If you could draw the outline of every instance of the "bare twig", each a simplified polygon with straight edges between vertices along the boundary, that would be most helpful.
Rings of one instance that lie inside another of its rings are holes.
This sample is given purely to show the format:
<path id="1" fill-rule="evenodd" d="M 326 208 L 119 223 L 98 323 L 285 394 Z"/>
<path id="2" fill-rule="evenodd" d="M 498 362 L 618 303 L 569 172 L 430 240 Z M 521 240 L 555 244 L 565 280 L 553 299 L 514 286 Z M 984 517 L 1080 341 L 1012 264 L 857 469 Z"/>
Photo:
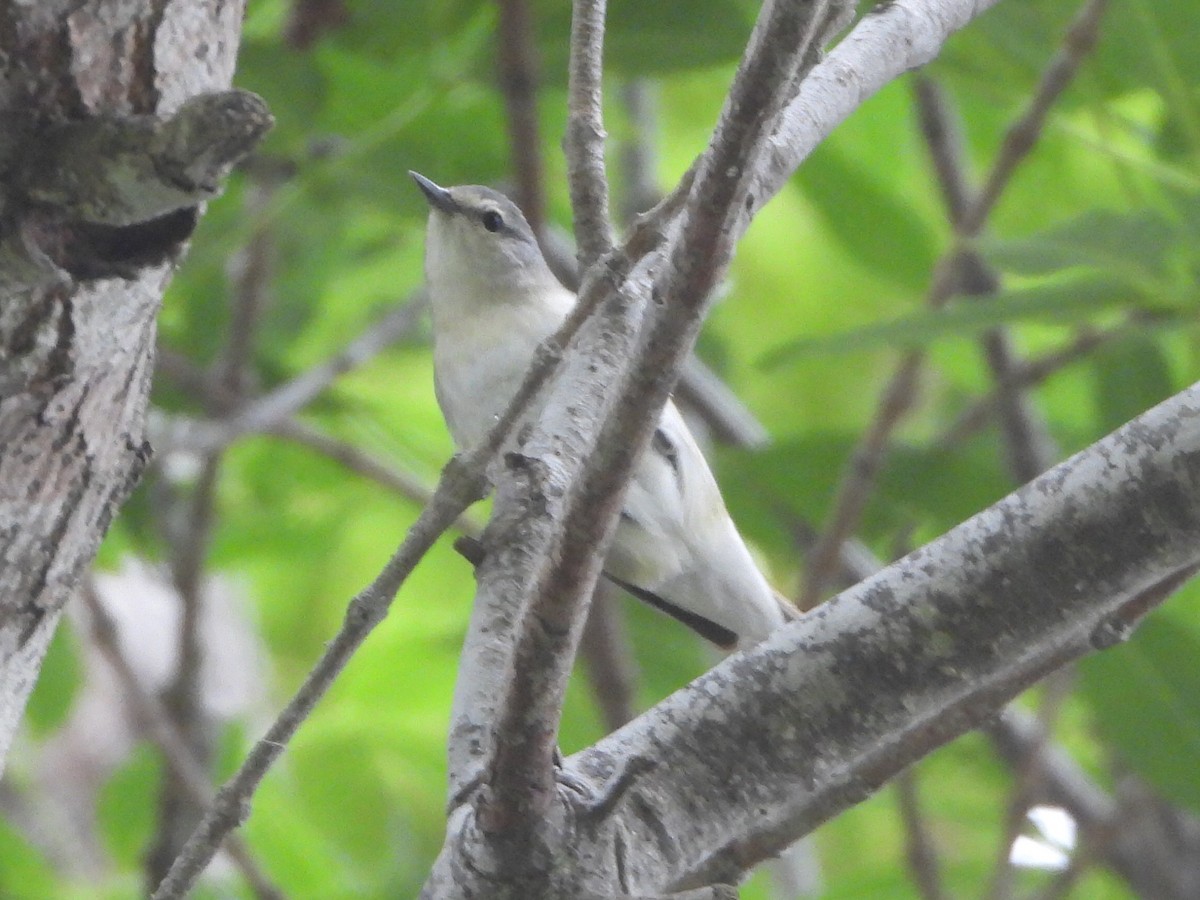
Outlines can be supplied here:
<path id="1" fill-rule="evenodd" d="M 769 142 L 768 156 L 753 177 L 751 191 L 759 205 L 778 192 L 815 147 L 868 98 L 900 75 L 915 70 L 934 58 L 948 38 L 1000 0 L 974 0 L 958 3 L 941 0 L 896 0 L 872 8 L 801 83 L 795 96 L 780 115 Z"/>
<path id="2" fill-rule="evenodd" d="M 910 768 L 898 775 L 893 783 L 904 827 L 906 854 L 910 872 L 923 900 L 942 900 L 946 895 L 943 889 L 937 849 L 920 807 L 914 770 Z"/>
<path id="3" fill-rule="evenodd" d="M 515 198 L 535 235 L 542 241 L 545 224 L 544 169 L 537 109 L 538 63 L 532 13 L 527 0 L 498 0 L 499 11 L 497 53 L 500 86 L 505 102 L 510 151 L 510 162 L 516 184 Z"/>
<path id="4" fill-rule="evenodd" d="M 1028 482 L 1054 463 L 1059 454 L 1043 418 L 1035 412 L 1028 392 L 1012 388 L 1013 376 L 1018 364 L 1008 328 L 992 328 L 983 335 L 981 341 L 987 362 L 996 383 L 999 415 L 1009 468 L 1018 483 Z M 919 78 L 915 93 L 923 130 L 951 221 L 956 230 L 960 230 L 973 192 L 969 184 L 968 164 L 960 130 L 950 101 L 932 79 Z M 961 288 L 963 293 L 984 301 L 998 290 L 1001 279 L 981 257 L 971 253 L 968 275 Z"/>
<path id="5" fill-rule="evenodd" d="M 343 626 L 291 700 L 233 776 L 220 790 L 214 803 L 173 864 L 170 871 L 153 895 L 156 900 L 183 897 L 209 862 L 222 838 L 248 816 L 250 798 L 286 745 L 373 628 L 383 619 L 395 595 L 422 556 L 471 504 L 485 495 L 487 484 L 486 469 L 525 410 L 559 365 L 563 350 L 593 311 L 595 303 L 584 297 L 557 333 L 541 345 L 530 369 L 509 406 L 480 446 L 447 462 L 432 497 L 402 543 L 373 582 L 350 601 Z"/>
<path id="6" fill-rule="evenodd" d="M 773 3 L 764 8 L 709 150 L 702 161 L 679 236 L 668 251 L 670 276 L 664 280 L 662 308 L 671 314 L 653 316 L 644 347 L 620 383 L 613 413 L 600 421 L 595 449 L 579 472 L 564 503 L 553 562 L 538 572 L 530 597 L 530 606 L 517 631 L 509 682 L 499 705 L 489 778 L 475 812 L 483 832 L 519 841 L 545 825 L 545 816 L 555 795 L 551 761 L 564 693 L 591 590 L 600 571 L 600 550 L 607 548 L 633 464 L 644 449 L 681 364 L 697 332 L 709 292 L 733 253 L 728 224 L 743 215 L 744 171 L 733 164 L 748 157 L 769 126 L 771 114 L 785 102 L 780 93 L 791 81 L 809 46 L 825 3 L 815 9 Z M 632 344 L 631 311 L 639 307 L 631 279 L 610 278 L 605 322 L 608 334 L 594 334 L 594 353 L 619 356 Z M 554 489 L 532 470 L 529 474 L 536 495 Z M 555 456 L 565 456 L 561 434 L 553 443 Z M 536 435 L 526 441 L 527 452 L 533 458 Z M 575 428 L 581 415 L 576 401 Z"/>
<path id="7" fill-rule="evenodd" d="M 919 71 L 913 74 L 912 83 L 919 125 L 937 175 L 936 181 L 951 222 L 956 223 L 963 220 L 970 197 L 970 190 L 965 178 L 966 166 L 962 157 L 964 142 L 960 121 L 951 108 L 948 99 L 938 83 L 923 72 Z"/>
<path id="8" fill-rule="evenodd" d="M 613 245 L 609 213 L 608 187 L 604 161 L 605 139 L 602 112 L 602 71 L 605 0 L 574 0 L 573 5 L 568 82 L 568 122 L 564 143 L 581 272 L 611 251 Z"/>
<path id="9" fill-rule="evenodd" d="M 421 505 L 427 504 L 432 498 L 433 488 L 414 475 L 404 471 L 350 443 L 331 436 L 295 419 L 290 419 L 277 424 L 270 429 L 268 434 L 306 447 L 331 459 L 352 471 L 388 488 L 403 497 Z M 476 536 L 484 529 L 480 522 L 465 512 L 454 521 L 454 528 L 466 535 Z"/>
<path id="10" fill-rule="evenodd" d="M 169 541 L 168 562 L 180 609 L 176 640 L 176 666 L 170 683 L 163 692 L 164 705 L 193 756 L 204 766 L 211 763 L 212 743 L 209 725 L 203 714 L 200 680 L 205 652 L 201 629 L 205 600 L 204 568 L 215 520 L 215 496 L 221 461 L 215 456 L 204 456 L 199 475 L 185 495 L 170 485 L 162 494 L 167 500 L 163 530 Z M 200 809 L 187 789 L 170 773 L 160 786 L 158 822 L 155 836 L 145 857 L 147 886 L 152 887 L 160 882 L 200 815 Z"/>
<path id="11" fill-rule="evenodd" d="M 1043 75 L 1026 109 L 1006 133 L 996 160 L 979 194 L 965 212 L 960 224 L 962 235 L 974 235 L 979 233 L 1017 168 L 1039 139 L 1050 109 L 1073 79 L 1083 61 L 1095 45 L 1098 34 L 1100 21 L 1107 6 L 1107 0 L 1088 0 L 1068 29 L 1058 51 Z"/>
<path id="12" fill-rule="evenodd" d="M 597 584 L 580 645 L 580 652 L 597 704 L 601 711 L 605 725 L 611 731 L 631 720 L 635 714 L 635 687 L 637 679 L 637 666 L 631 651 L 617 591 L 610 583 L 602 579 Z"/>
<path id="13" fill-rule="evenodd" d="M 179 497 L 173 486 L 166 491 L 182 514 L 177 528 L 169 518 L 163 529 L 170 544 L 169 564 L 180 605 L 176 672 L 164 693 L 164 703 L 196 758 L 207 766 L 212 754 L 210 726 L 204 719 L 201 691 L 201 676 L 205 653 L 201 628 L 205 605 L 205 565 L 216 521 L 216 494 L 221 469 L 221 449 L 200 452 L 200 473 L 186 497 Z M 215 367 L 213 379 L 223 393 L 238 399 L 253 381 L 252 366 L 255 337 L 267 301 L 273 241 L 270 233 L 262 227 L 253 234 L 232 272 L 231 308 L 222 355 Z M 198 820 L 202 809 L 189 794 L 173 777 L 165 780 L 160 795 L 158 832 L 146 859 L 148 885 L 158 885 Z M 248 211 L 252 217 L 269 202 L 272 189 L 265 183 L 252 185 L 247 194 Z M 169 508 L 166 514 L 174 520 L 177 511 Z"/>
<path id="14" fill-rule="evenodd" d="M 1005 380 L 1004 387 L 1016 391 L 1027 390 L 1040 384 L 1071 364 L 1079 361 L 1104 344 L 1119 337 L 1127 332 L 1129 326 L 1117 326 L 1108 330 L 1084 329 L 1071 341 L 1061 348 L 1015 365 Z M 936 441 L 936 446 L 945 448 L 958 445 L 983 428 L 994 418 L 1001 403 L 1001 385 L 997 384 L 990 393 L 962 411 Z"/>
<path id="15" fill-rule="evenodd" d="M 256 398 L 224 419 L 196 424 L 185 432 L 186 450 L 193 452 L 212 452 L 245 435 L 267 431 L 303 408 L 330 386 L 338 377 L 366 363 L 381 351 L 413 331 L 426 309 L 423 293 L 418 293 L 405 304 L 395 307 L 322 364 L 312 367 L 288 382 Z"/>
<path id="16" fill-rule="evenodd" d="M 947 179 L 943 187 L 955 228 L 956 241 L 938 263 L 927 297 L 927 305 L 937 310 L 969 282 L 977 256 L 966 245 L 978 235 L 1017 166 L 1033 150 L 1048 110 L 1082 62 L 1081 50 L 1090 46 L 1084 38 L 1095 30 L 1092 7 L 1103 6 L 1104 0 L 1090 0 L 1083 15 L 1065 36 L 1065 45 L 1051 62 L 1026 113 L 1011 126 L 980 194 L 962 206 L 966 192 L 961 166 L 956 166 L 948 154 L 937 153 L 938 169 Z M 804 586 L 798 602 L 802 609 L 814 607 L 837 566 L 841 543 L 856 530 L 888 448 L 892 432 L 912 403 L 924 357 L 923 350 L 907 352 L 888 384 L 865 436 L 857 445 L 840 480 L 828 522 L 810 558 Z M 936 136 L 953 134 L 948 127 L 930 132 Z M 1092 32 L 1080 28 L 1080 22 L 1087 23 Z"/>
<path id="17" fill-rule="evenodd" d="M 165 708 L 142 684 L 125 655 L 119 640 L 116 624 L 98 596 L 90 579 L 79 592 L 87 608 L 93 642 L 113 671 L 138 725 L 159 749 L 166 765 L 195 805 L 202 807 L 211 802 L 216 792 L 203 765 L 197 758 Z M 231 834 L 225 841 L 225 849 L 257 897 L 267 900 L 284 897 L 282 893 L 261 870 L 241 838 Z"/>

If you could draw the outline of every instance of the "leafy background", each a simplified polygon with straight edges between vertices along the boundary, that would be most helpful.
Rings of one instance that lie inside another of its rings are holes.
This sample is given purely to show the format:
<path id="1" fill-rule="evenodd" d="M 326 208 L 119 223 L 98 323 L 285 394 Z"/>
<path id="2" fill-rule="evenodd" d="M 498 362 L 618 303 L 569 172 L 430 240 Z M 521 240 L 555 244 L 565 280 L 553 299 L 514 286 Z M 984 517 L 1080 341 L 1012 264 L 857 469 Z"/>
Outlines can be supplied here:
<path id="1" fill-rule="evenodd" d="M 716 447 L 716 466 L 730 506 L 781 588 L 796 590 L 802 577 L 795 522 L 822 522 L 846 457 L 872 415 L 878 393 L 905 347 L 925 346 L 931 358 L 917 407 L 903 425 L 860 534 L 882 556 L 937 535 L 1012 489 L 994 426 L 948 449 L 937 440 L 947 425 L 991 387 L 977 337 L 995 324 L 1008 325 L 1021 352 L 1037 356 L 1067 343 L 1083 328 L 1118 328 L 1118 336 L 1049 378 L 1033 397 L 1065 455 L 1197 379 L 1195 315 L 1200 182 L 1200 61 L 1195 4 L 1132 0 L 1109 9 L 1101 42 L 1061 101 L 993 217 L 980 249 L 1005 278 L 997 298 L 929 313 L 923 301 L 935 260 L 950 246 L 950 232 L 904 79 L 873 98 L 814 154 L 749 231 L 699 350 L 765 425 L 773 442 L 759 453 Z M 512 184 L 503 101 L 494 76 L 496 5 L 478 0 L 362 0 L 345 4 L 349 16 L 301 49 L 283 38 L 294 9 L 284 0 L 253 0 L 247 16 L 237 83 L 266 97 L 279 123 L 262 151 L 271 175 L 240 175 L 205 215 L 188 258 L 168 293 L 160 321 L 163 347 L 201 366 L 217 360 L 230 329 L 231 263 L 253 238 L 269 246 L 268 305 L 255 335 L 254 368 L 261 390 L 283 383 L 332 354 L 419 287 L 425 204 L 404 173 L 414 168 L 444 183 Z M 261 866 L 295 897 L 413 896 L 442 840 L 447 717 L 473 583 L 469 566 L 442 540 L 258 792 L 244 835 Z M 271 436 L 251 436 L 232 445 L 220 466 L 208 570 L 228 582 L 265 660 L 255 702 L 219 725 L 215 767 L 226 776 L 336 631 L 347 599 L 372 577 L 417 515 L 418 506 L 308 449 Z M 1124 646 L 1084 661 L 1060 717 L 1057 737 L 1101 785 L 1130 768 L 1179 805 L 1200 813 L 1200 590 L 1186 587 Z M 125 897 L 139 895 L 141 858 L 155 831 L 160 758 L 144 740 L 98 779 L 90 828 L 101 850 L 97 864 L 82 872 L 48 851 L 46 831 L 12 809 L 48 803 L 38 761 L 75 714 L 88 682 L 87 629 L 76 620 L 62 628 L 32 701 L 25 735 L 4 782 L 6 818 L 0 825 L 0 896 Z M 668 188 L 705 144 L 757 8 L 744 0 L 613 0 L 609 14 L 607 122 L 614 146 L 639 138 L 619 92 L 639 80 L 656 95 L 657 179 Z M 955 100 L 977 176 L 991 164 L 1005 127 L 1023 107 L 1076 8 L 1053 0 L 1007 0 L 951 42 L 930 72 Z M 433 399 L 427 322 L 374 360 L 341 378 L 301 415 L 305 423 L 367 451 L 429 485 L 452 449 Z M 972 734 L 931 755 L 915 773 L 951 896 L 980 895 L 1002 850 L 1012 778 L 984 738 Z M 884 790 L 817 832 L 824 897 L 918 897 L 904 859 L 904 833 L 893 791 Z M 538 99 L 550 218 L 566 228 L 570 218 L 559 142 L 564 130 L 568 4 L 533 2 L 542 77 Z M 646 707 L 701 672 L 713 657 L 674 624 L 630 603 L 625 609 L 639 674 L 637 702 Z M 97 564 L 104 571 L 169 555 L 154 484 L 186 492 L 194 476 L 163 463 L 115 523 Z M 581 672 L 566 710 L 561 744 L 568 753 L 604 734 L 603 720 Z M 205 410 L 183 386 L 162 378 L 155 404 L 165 417 L 203 416 Z M 1129 897 L 1114 875 L 1089 868 L 1072 897 Z M 200 896 L 245 896 L 236 874 L 219 869 Z M 744 896 L 770 897 L 767 879 L 757 875 Z M 1052 876 L 1028 870 L 1019 883 L 1033 889 Z"/>

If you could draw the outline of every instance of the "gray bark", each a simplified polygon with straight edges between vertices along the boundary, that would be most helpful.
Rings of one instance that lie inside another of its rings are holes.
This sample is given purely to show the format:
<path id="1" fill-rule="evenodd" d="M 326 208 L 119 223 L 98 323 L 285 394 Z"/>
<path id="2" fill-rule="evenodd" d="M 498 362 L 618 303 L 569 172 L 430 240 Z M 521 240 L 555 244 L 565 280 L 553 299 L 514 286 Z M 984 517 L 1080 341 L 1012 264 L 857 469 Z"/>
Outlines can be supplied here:
<path id="1" fill-rule="evenodd" d="M 535 841 L 518 847 L 477 819 L 486 789 L 486 775 L 455 796 L 445 847 L 425 889 L 426 897 L 602 896 L 614 893 L 651 896 L 736 880 L 751 865 L 778 852 L 815 826 L 870 794 L 916 759 L 997 714 L 1010 699 L 1065 662 L 1126 638 L 1140 618 L 1200 566 L 1200 390 L 1199 384 L 1161 405 L 953 530 L 779 632 L 749 652 L 737 654 L 608 738 L 567 760 Z"/>
<path id="2" fill-rule="evenodd" d="M 143 423 L 152 372 L 156 312 L 203 201 L 215 195 L 229 167 L 255 143 L 271 122 L 260 100 L 242 92 L 224 92 L 232 75 L 243 11 L 243 0 L 197 0 L 187 3 L 141 0 L 84 4 L 46 0 L 0 5 L 0 354 L 0 766 L 11 740 L 59 614 L 91 560 L 114 514 L 133 488 L 150 454 Z"/>

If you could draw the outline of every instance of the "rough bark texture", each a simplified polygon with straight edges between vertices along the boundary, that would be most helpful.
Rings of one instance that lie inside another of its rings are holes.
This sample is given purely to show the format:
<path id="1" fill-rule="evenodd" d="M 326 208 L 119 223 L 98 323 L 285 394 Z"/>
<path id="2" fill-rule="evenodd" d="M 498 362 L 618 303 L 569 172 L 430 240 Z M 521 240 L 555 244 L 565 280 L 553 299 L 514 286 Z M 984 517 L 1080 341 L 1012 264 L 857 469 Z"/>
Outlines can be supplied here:
<path id="1" fill-rule="evenodd" d="M 243 0 L 128 0 L 94 3 L 41 0 L 0 4 L 0 266 L 0 762 L 4 758 L 60 612 L 92 558 L 112 516 L 131 490 L 149 456 L 143 421 L 152 371 L 156 313 L 180 250 L 192 230 L 201 200 L 216 193 L 219 178 L 270 122 L 248 95 L 229 91 L 205 108 L 170 118 L 192 97 L 230 85 L 243 11 Z M 213 139 L 209 126 L 248 115 L 254 120 L 237 148 Z M 130 156 L 154 149 L 132 181 L 121 182 L 119 167 L 104 165 L 126 148 Z"/>
<path id="2" fill-rule="evenodd" d="M 497 846 L 482 833 L 478 804 L 462 803 L 450 813 L 447 844 L 425 888 L 425 897 L 603 896 L 612 894 L 650 896 L 737 880 L 748 867 L 785 847 L 824 820 L 863 799 L 918 758 L 993 716 L 1013 697 L 1065 662 L 1124 639 L 1144 614 L 1196 571 L 1200 556 L 1200 388 L 1194 385 L 933 542 L 782 630 L 751 651 L 739 653 L 604 740 L 565 761 L 539 844 L 529 842 L 505 860 L 478 851 Z"/>

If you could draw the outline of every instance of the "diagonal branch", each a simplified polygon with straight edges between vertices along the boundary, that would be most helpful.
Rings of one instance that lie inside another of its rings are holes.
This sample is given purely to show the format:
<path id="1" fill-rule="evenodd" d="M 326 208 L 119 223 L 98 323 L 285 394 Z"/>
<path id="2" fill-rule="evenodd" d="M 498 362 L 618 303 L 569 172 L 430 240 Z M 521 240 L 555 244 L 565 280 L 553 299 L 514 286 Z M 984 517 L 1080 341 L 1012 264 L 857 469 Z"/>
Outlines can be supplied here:
<path id="1" fill-rule="evenodd" d="M 197 423 L 187 429 L 181 438 L 187 451 L 197 453 L 212 453 L 245 435 L 268 431 L 308 405 L 339 377 L 359 367 L 415 329 L 427 306 L 422 295 L 418 295 L 391 310 L 333 356 L 274 389 L 257 397 L 231 415 L 218 421 Z"/>
<path id="2" fill-rule="evenodd" d="M 1052 59 L 1025 114 L 1011 126 L 987 178 L 985 190 L 968 199 L 964 179 L 945 159 L 937 170 L 951 180 L 942 187 L 949 204 L 956 239 L 937 264 L 926 299 L 928 307 L 939 310 L 957 293 L 980 293 L 989 290 L 991 283 L 970 243 L 980 233 L 1003 188 L 1009 185 L 1012 173 L 1034 147 L 1047 112 L 1081 64 L 1084 51 L 1093 45 L 1098 19 L 1094 8 L 1103 6 L 1103 0 L 1091 0 L 1064 39 L 1063 49 Z M 803 610 L 814 607 L 836 570 L 842 544 L 857 528 L 890 445 L 891 434 L 915 401 L 925 357 L 923 349 L 907 352 L 885 388 L 867 432 L 855 448 L 839 482 L 828 522 L 810 556 L 804 585 L 798 604 Z M 994 348 L 997 359 L 1004 348 Z M 945 126 L 938 133 L 947 134 Z"/>
<path id="3" fill-rule="evenodd" d="M 383 619 L 396 594 L 420 559 L 473 502 L 485 496 L 487 485 L 486 471 L 528 406 L 557 369 L 563 350 L 593 311 L 595 305 L 583 299 L 554 336 L 544 342 L 512 402 L 480 446 L 449 460 L 429 501 L 395 553 L 372 583 L 350 601 L 344 624 L 298 690 L 231 779 L 221 788 L 213 805 L 181 851 L 164 880 L 152 895 L 155 900 L 184 897 L 212 858 L 223 838 L 249 815 L 249 800 L 284 748 L 374 627 Z"/>
<path id="4" fill-rule="evenodd" d="M 96 592 L 94 584 L 89 581 L 80 592 L 87 609 L 92 639 L 119 682 L 125 699 L 130 704 L 137 724 L 160 750 L 165 764 L 182 786 L 196 806 L 204 806 L 211 802 L 215 792 L 205 767 L 197 758 L 165 708 L 143 685 L 121 648 L 115 623 Z M 257 897 L 266 900 L 283 896 L 261 869 L 245 844 L 238 836 L 232 835 L 225 841 L 225 848 Z"/>
<path id="5" fill-rule="evenodd" d="M 979 194 L 965 212 L 959 226 L 961 236 L 971 236 L 979 233 L 995 205 L 1009 184 L 1014 173 L 1039 138 L 1050 109 L 1073 79 L 1081 64 L 1094 47 L 1098 36 L 1100 22 L 1107 7 L 1107 0 L 1088 0 L 1069 27 L 1059 50 L 1043 74 L 1029 104 L 1013 125 L 1007 130 L 998 156 Z"/>
<path id="6" fill-rule="evenodd" d="M 996 713 L 1010 698 L 1063 663 L 1116 641 L 1200 563 L 1200 393 L 1200 384 L 1172 398 L 940 538 L 847 592 L 748 652 L 737 654 L 618 733 L 567 761 L 578 777 L 603 781 L 613 775 L 613 760 L 671 759 L 626 787 L 612 817 L 636 816 L 650 845 L 640 849 L 658 868 L 643 874 L 660 886 L 679 887 L 725 880 L 864 797 L 917 758 Z M 643 823 L 652 809 L 655 825 Z M 741 819 L 734 810 L 755 811 Z"/>
<path id="7" fill-rule="evenodd" d="M 548 813 L 555 798 L 551 761 L 563 698 L 590 596 L 615 525 L 626 483 L 700 324 L 706 298 L 732 253 L 725 223 L 745 212 L 739 206 L 744 169 L 732 166 L 735 159 L 744 159 L 761 138 L 810 45 L 827 3 L 771 3 L 764 9 L 709 150 L 700 165 L 692 196 L 705 198 L 689 204 L 676 247 L 669 251 L 676 273 L 665 287 L 663 308 L 675 310 L 667 322 L 670 338 L 656 343 L 672 355 L 669 361 L 644 351 L 634 363 L 607 418 L 601 418 L 610 387 L 596 371 L 582 373 L 577 383 L 564 376 L 549 399 L 541 425 L 525 441 L 519 462 L 509 453 L 509 483 L 501 483 L 494 521 L 530 508 L 555 511 L 561 502 L 555 496 L 567 488 L 557 535 L 544 538 L 546 551 L 522 534 L 521 565 L 527 565 L 527 554 L 546 561 L 536 568 L 528 608 L 517 627 L 506 688 L 500 695 L 488 774 L 477 807 L 479 825 L 494 842 L 488 856 L 504 857 L 498 846 L 526 846 L 553 824 Z M 598 291 L 610 284 L 602 318 L 582 337 L 576 352 L 591 360 L 603 359 L 618 373 L 635 336 L 633 322 L 646 292 L 615 270 L 612 279 L 593 279 Z M 594 452 L 587 454 L 589 432 L 597 435 Z M 579 474 L 559 468 L 572 458 Z M 582 25 L 584 37 L 599 38 Z M 557 429 L 554 416 L 564 415 Z"/>

